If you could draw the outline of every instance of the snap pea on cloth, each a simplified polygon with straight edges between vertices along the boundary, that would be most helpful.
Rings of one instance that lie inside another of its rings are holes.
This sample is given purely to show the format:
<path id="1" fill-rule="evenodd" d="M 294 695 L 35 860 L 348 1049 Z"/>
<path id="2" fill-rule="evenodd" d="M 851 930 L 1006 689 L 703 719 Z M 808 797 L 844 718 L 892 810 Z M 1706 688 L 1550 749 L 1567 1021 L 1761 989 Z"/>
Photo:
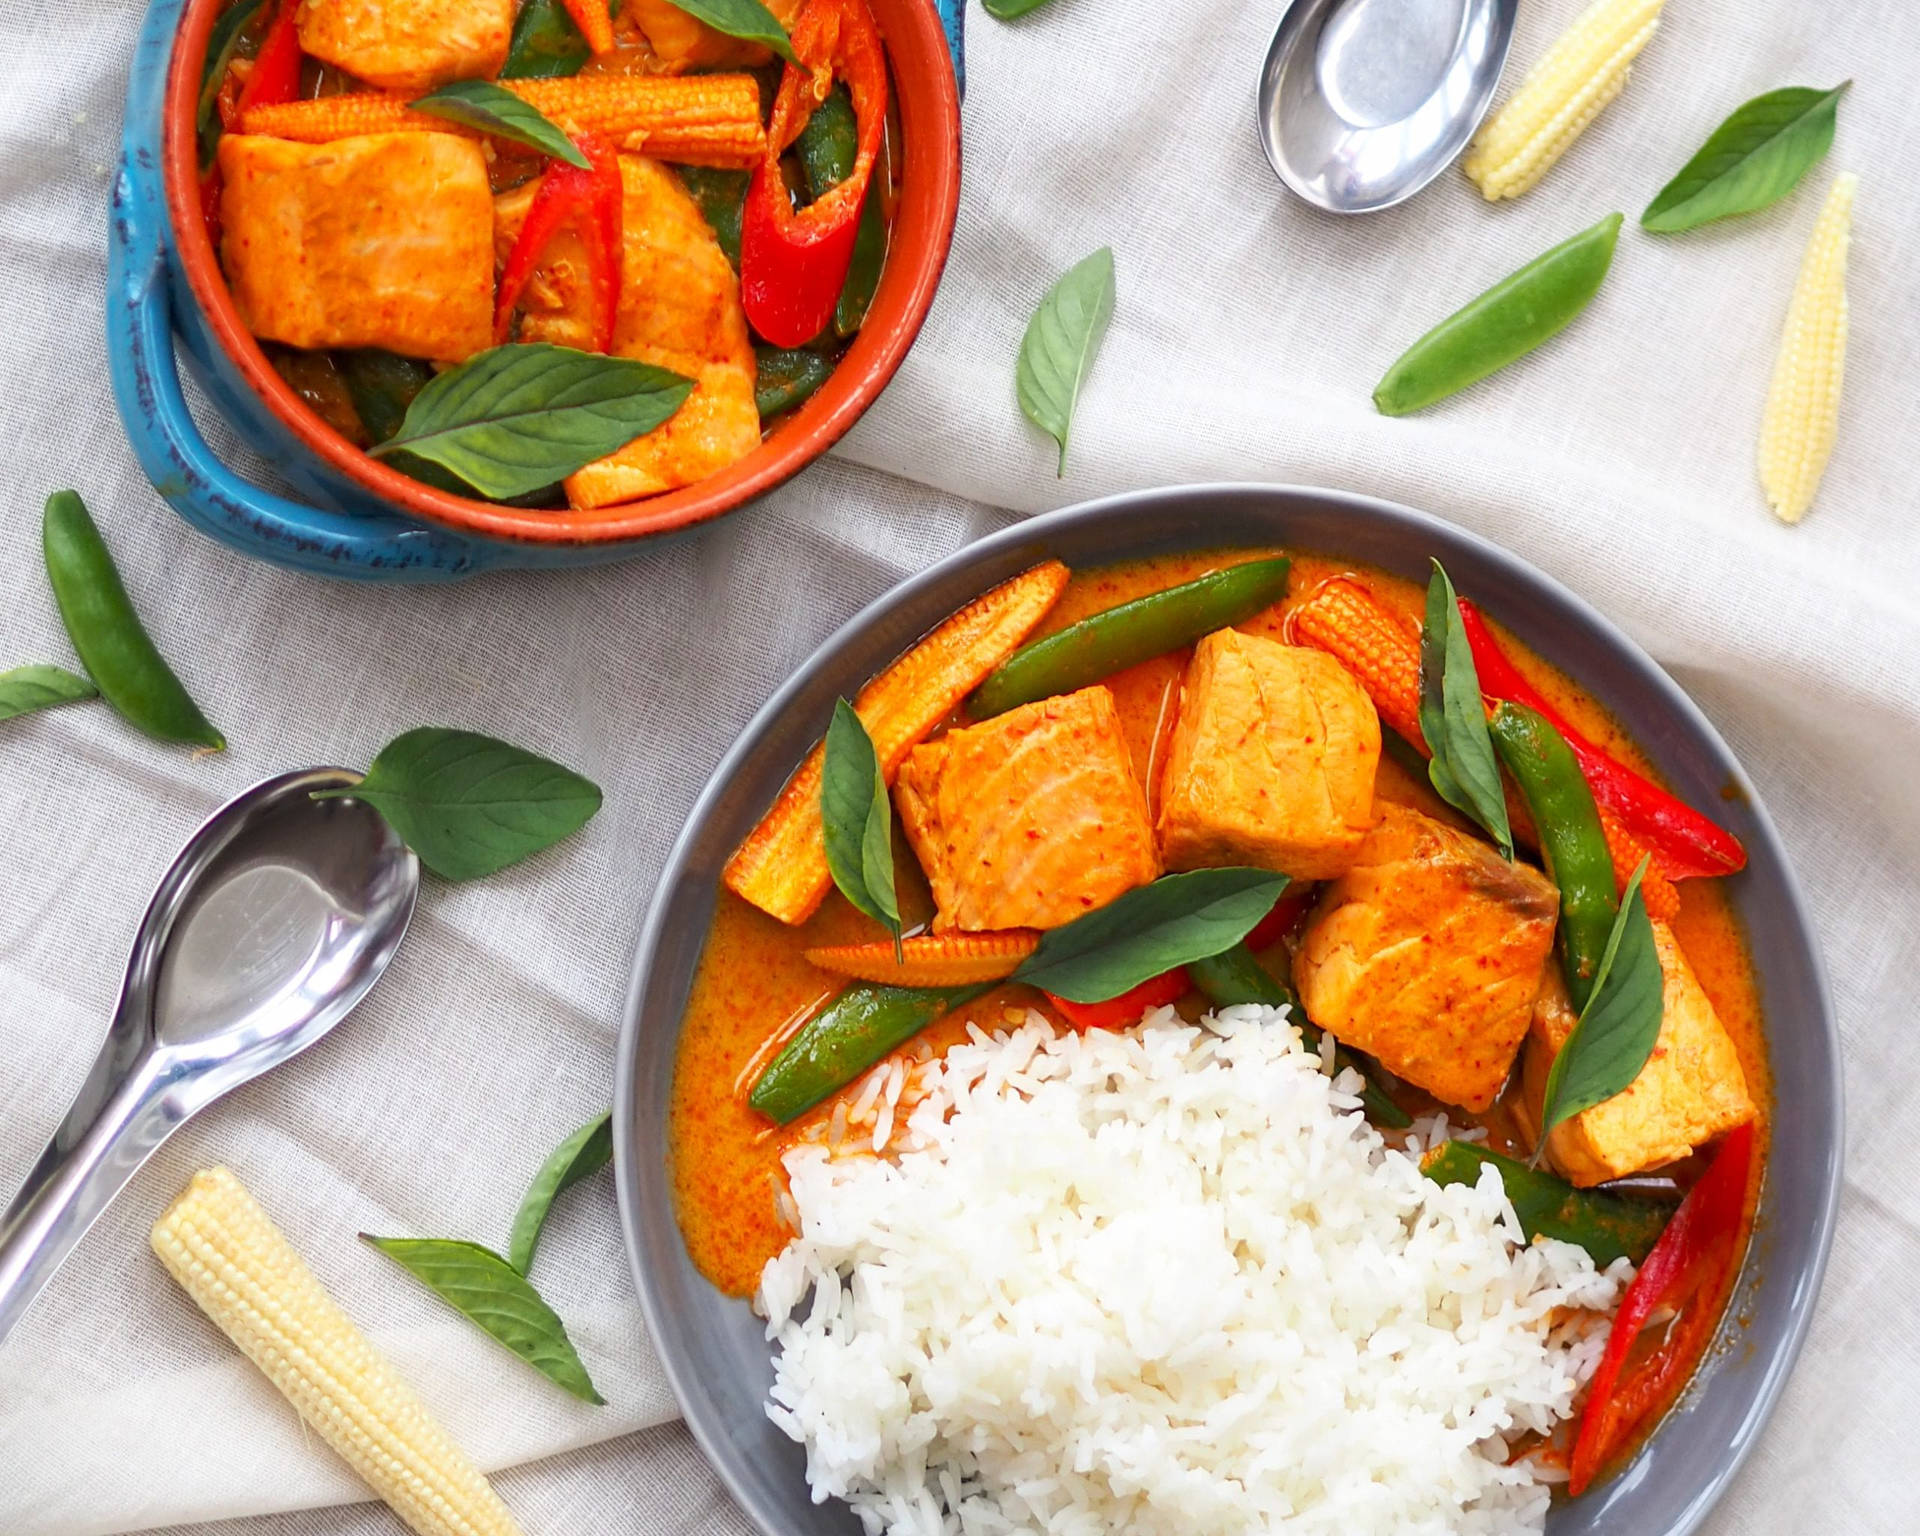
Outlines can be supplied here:
<path id="1" fill-rule="evenodd" d="M 1625 91 L 1527 198 L 1492 209 L 1457 171 L 1402 208 L 1354 220 L 1315 214 L 1276 184 L 1251 132 L 1250 77 L 1279 8 L 1205 0 L 1059 0 L 1008 26 L 971 9 L 964 196 L 953 257 L 924 333 L 891 388 L 830 459 L 741 515 L 622 567 L 420 590 L 324 583 L 248 562 L 187 529 L 148 488 L 123 445 L 102 353 L 107 197 L 139 8 L 105 0 L 23 0 L 0 17 L 0 241 L 0 378 L 0 664 L 73 663 L 39 562 L 40 503 L 65 485 L 87 497 L 149 629 L 231 744 L 210 759 L 136 735 L 97 700 L 0 723 L 0 1184 L 21 1178 L 94 1059 L 137 917 L 177 844 L 224 796 L 286 766 L 366 762 L 394 734 L 433 721 L 531 745 L 605 786 L 606 808 L 577 838 L 494 879 L 429 885 L 403 953 L 366 1005 L 312 1052 L 197 1118 L 137 1176 L 0 1351 L 0 1532 L 68 1536 L 215 1521 L 194 1536 L 391 1536 L 396 1527 L 192 1305 L 146 1252 L 146 1228 L 198 1166 L 230 1165 L 495 1485 L 529 1533 L 745 1536 L 746 1529 L 680 1425 L 639 1316 L 604 1172 L 558 1203 L 533 1268 L 611 1406 L 578 1404 L 457 1318 L 352 1234 L 453 1235 L 503 1246 L 521 1190 L 554 1144 L 607 1105 L 628 962 L 652 883 L 686 811 L 748 716 L 841 619 L 912 571 L 1021 514 L 1132 486 L 1231 477 L 1347 486 L 1420 506 L 1500 540 L 1615 617 L 1690 690 L 1746 762 L 1783 829 L 1825 948 L 1848 1052 L 1848 1195 L 1809 1348 L 1757 1453 L 1705 1530 L 1715 1536 L 1912 1532 L 1908 1430 L 1920 1417 L 1920 1053 L 1914 1046 L 1911 958 L 1920 951 L 1920 529 L 1913 443 L 1920 437 L 1920 151 L 1907 124 L 1920 57 L 1920 8 L 1674 4 Z M 1771 210 L 1681 237 L 1624 229 L 1609 279 L 1575 326 L 1473 389 L 1402 420 L 1377 415 L 1368 394 L 1405 344 L 1519 264 L 1614 208 L 1639 209 L 1737 103 L 1780 84 L 1853 79 L 1827 166 Z M 1862 174 L 1849 278 L 1854 332 L 1837 448 L 1816 506 L 1797 529 L 1768 514 L 1752 465 L 1779 333 L 1820 197 L 1842 168 Z M 1078 407 L 1068 471 L 1014 403 L 1013 362 L 1027 318 L 1053 275 L 1108 242 L 1120 276 L 1115 316 Z M 1585 0 L 1521 6 L 1514 82 Z"/>

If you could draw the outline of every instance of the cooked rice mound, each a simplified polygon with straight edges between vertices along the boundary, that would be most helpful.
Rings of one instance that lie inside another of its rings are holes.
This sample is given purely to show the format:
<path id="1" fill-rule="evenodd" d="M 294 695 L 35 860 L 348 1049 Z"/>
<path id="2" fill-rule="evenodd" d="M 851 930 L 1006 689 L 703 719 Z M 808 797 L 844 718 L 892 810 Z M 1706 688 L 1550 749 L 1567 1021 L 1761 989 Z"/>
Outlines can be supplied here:
<path id="1" fill-rule="evenodd" d="M 885 1158 L 810 1143 L 786 1157 L 800 1234 L 764 1271 L 759 1302 L 778 1347 L 769 1416 L 805 1448 L 813 1497 L 847 1499 L 872 1536 L 1240 1536 L 1249 1532 L 1518 1533 L 1541 1529 L 1549 1490 L 1530 1459 L 1509 1460 L 1509 1444 L 1564 1419 L 1604 1340 L 1594 1311 L 1611 1307 L 1630 1271 L 1624 1261 L 1600 1274 L 1581 1248 L 1525 1241 L 1494 1171 L 1477 1186 L 1438 1187 L 1420 1175 L 1416 1155 L 1389 1147 L 1360 1115 L 1355 1075 L 1330 1076 L 1279 1010 L 1241 1006 L 1195 1027 L 1163 1009 L 1135 1031 L 1056 1035 L 1037 1015 L 1007 1035 L 974 1034 L 919 1072 L 918 1098 Z"/>

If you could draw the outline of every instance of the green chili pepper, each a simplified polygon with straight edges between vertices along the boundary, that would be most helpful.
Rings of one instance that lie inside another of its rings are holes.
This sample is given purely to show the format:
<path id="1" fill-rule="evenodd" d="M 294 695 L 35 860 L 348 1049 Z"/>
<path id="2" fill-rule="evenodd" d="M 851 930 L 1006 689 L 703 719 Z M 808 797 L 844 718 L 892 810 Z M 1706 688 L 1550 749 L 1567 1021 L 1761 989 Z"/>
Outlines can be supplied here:
<path id="1" fill-rule="evenodd" d="M 741 234 L 744 200 L 750 177 L 748 172 L 683 166 L 676 168 L 689 194 L 712 229 L 722 249 L 737 273 L 740 263 Z"/>
<path id="2" fill-rule="evenodd" d="M 1551 1174 L 1526 1167 L 1525 1163 L 1470 1143 L 1450 1141 L 1423 1158 L 1423 1173 L 1438 1184 L 1477 1183 L 1483 1165 L 1496 1166 L 1527 1239 L 1543 1236 L 1573 1243 L 1585 1249 L 1601 1268 L 1623 1255 L 1638 1265 L 1651 1250 L 1673 1213 L 1672 1206 L 1597 1190 L 1582 1190 Z"/>
<path id="3" fill-rule="evenodd" d="M 416 396 L 434 376 L 432 368 L 424 362 L 379 349 L 359 349 L 337 353 L 340 370 L 356 411 L 372 443 L 384 443 L 399 431 L 407 410 Z"/>
<path id="4" fill-rule="evenodd" d="M 104 698 L 127 721 L 153 737 L 220 750 L 226 745 L 224 736 L 210 724 L 160 654 L 142 626 L 97 526 L 77 493 L 64 489 L 47 498 L 43 524 L 43 554 L 59 611 L 76 651 Z"/>
<path id="5" fill-rule="evenodd" d="M 1392 365 L 1373 394 L 1378 411 L 1394 417 L 1419 410 L 1475 383 L 1541 345 L 1569 324 L 1594 296 L 1608 272 L 1623 216 L 1616 212 L 1535 259 L 1476 298 L 1420 338 Z"/>
<path id="6" fill-rule="evenodd" d="M 260 10 L 263 0 L 241 0 L 218 17 L 209 33 L 202 82 L 197 106 L 196 123 L 202 165 L 210 162 L 222 130 L 216 106 L 219 92 L 242 40 L 242 33 Z"/>
<path id="7" fill-rule="evenodd" d="M 985 719 L 1034 700 L 1077 690 L 1143 661 L 1190 644 L 1209 633 L 1243 621 L 1280 600 L 1286 593 L 1290 561 L 1282 556 L 1240 564 L 1098 613 L 1017 651 L 990 674 L 968 701 L 974 719 Z"/>
<path id="8" fill-rule="evenodd" d="M 857 984 L 849 987 L 799 1029 L 755 1083 L 747 1100 L 754 1109 L 781 1124 L 789 1123 L 838 1089 L 845 1086 L 933 1021 L 992 989 L 987 985 L 948 989 L 913 989 L 881 985 Z"/>
<path id="9" fill-rule="evenodd" d="M 578 73 L 591 56 L 591 49 L 559 0 L 523 0 L 513 26 L 507 59 L 499 74 L 500 79 L 570 77 Z"/>
<path id="10" fill-rule="evenodd" d="M 1495 709 L 1489 728 L 1497 754 L 1519 788 L 1535 823 L 1544 861 L 1561 894 L 1560 937 L 1567 986 L 1576 1014 L 1585 1009 L 1618 910 L 1614 866 L 1593 796 L 1577 760 L 1563 737 L 1541 714 L 1526 706 L 1504 701 Z"/>
<path id="11" fill-rule="evenodd" d="M 810 397 L 833 373 L 833 362 L 818 352 L 805 349 L 784 349 L 756 346 L 756 404 L 763 422 L 782 412 L 793 409 Z"/>

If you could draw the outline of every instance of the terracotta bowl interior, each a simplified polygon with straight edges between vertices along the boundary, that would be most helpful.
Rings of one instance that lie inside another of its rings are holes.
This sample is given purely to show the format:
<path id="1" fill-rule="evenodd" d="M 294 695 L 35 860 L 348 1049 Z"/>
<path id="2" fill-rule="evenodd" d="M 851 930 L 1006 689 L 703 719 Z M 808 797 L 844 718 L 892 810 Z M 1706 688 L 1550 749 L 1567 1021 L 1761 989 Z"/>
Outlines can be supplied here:
<path id="1" fill-rule="evenodd" d="M 412 516 L 475 536 L 547 543 L 596 543 L 630 539 L 680 529 L 723 514 L 782 482 L 817 457 L 846 432 L 891 378 L 920 328 L 944 267 L 958 202 L 960 157 L 958 97 L 947 45 L 934 8 L 924 0 L 868 0 L 887 44 L 901 131 L 899 194 L 886 267 L 865 324 L 828 382 L 752 454 L 699 483 L 651 498 L 593 509 L 525 510 L 455 496 L 421 484 L 371 459 L 324 423 L 284 382 L 240 320 L 199 212 L 194 117 L 207 40 L 222 0 L 189 0 L 168 74 L 164 144 L 168 208 L 177 250 L 189 286 L 219 343 L 247 383 L 317 459 Z"/>

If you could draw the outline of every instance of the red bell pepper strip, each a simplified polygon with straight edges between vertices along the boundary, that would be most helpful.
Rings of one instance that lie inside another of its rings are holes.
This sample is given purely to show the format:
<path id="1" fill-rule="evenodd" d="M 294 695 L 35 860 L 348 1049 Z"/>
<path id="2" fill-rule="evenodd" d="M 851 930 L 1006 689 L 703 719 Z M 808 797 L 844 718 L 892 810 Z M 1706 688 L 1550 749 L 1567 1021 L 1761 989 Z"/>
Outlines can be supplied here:
<path id="1" fill-rule="evenodd" d="M 1124 1028 L 1136 1023 L 1147 1010 L 1171 1004 L 1192 989 L 1185 968 L 1177 967 L 1139 984 L 1125 993 L 1099 1003 L 1081 1003 L 1046 993 L 1049 1000 L 1065 1019 L 1078 1030 L 1093 1028 Z"/>
<path id="2" fill-rule="evenodd" d="M 556 231 L 570 220 L 577 221 L 585 243 L 589 286 L 596 315 L 590 350 L 606 353 L 612 349 L 619 304 L 624 252 L 623 231 L 624 195 L 617 155 L 607 141 L 591 133 L 575 133 L 572 138 L 591 163 L 586 171 L 559 160 L 549 162 L 502 272 L 496 300 L 495 343 L 508 340 L 515 310 Z"/>
<path id="3" fill-rule="evenodd" d="M 1546 717 L 1568 742 L 1597 801 L 1608 809 L 1651 851 L 1655 867 L 1671 879 L 1727 875 L 1744 867 L 1747 855 L 1737 838 L 1639 774 L 1617 761 L 1577 732 L 1521 673 L 1500 647 L 1475 605 L 1462 597 L 1458 604 L 1483 693 L 1492 698 L 1526 705 Z"/>
<path id="4" fill-rule="evenodd" d="M 238 108 L 240 112 L 257 105 L 272 105 L 291 101 L 298 97 L 303 56 L 297 29 L 298 0 L 283 0 L 266 34 L 239 96 Z"/>
<path id="5" fill-rule="evenodd" d="M 1572 1455 L 1569 1493 L 1577 1497 L 1631 1437 L 1645 1417 L 1667 1399 L 1681 1377 L 1693 1365 L 1718 1319 L 1715 1304 L 1738 1254 L 1738 1242 L 1754 1150 L 1754 1129 L 1750 1122 L 1731 1131 L 1704 1176 L 1688 1194 L 1634 1278 L 1617 1313 L 1580 1422 Z M 1677 1313 L 1660 1345 L 1622 1379 L 1626 1357 L 1656 1311 Z"/>
<path id="6" fill-rule="evenodd" d="M 1243 942 L 1248 950 L 1257 953 L 1272 946 L 1285 936 L 1312 903 L 1316 888 L 1312 883 L 1295 880 L 1285 889 L 1270 911 L 1248 934 Z"/>
<path id="7" fill-rule="evenodd" d="M 888 99 L 886 64 L 879 33 L 863 0 L 807 0 L 790 31 L 790 42 L 807 69 L 786 65 L 768 128 L 766 156 L 753 173 L 742 214 L 741 289 L 744 312 L 756 332 L 775 347 L 801 347 L 830 324 L 852 260 L 866 191 L 881 144 Z M 805 207 L 794 210 L 780 170 L 780 159 L 838 77 L 847 85 L 857 123 L 856 159 L 850 175 Z"/>

